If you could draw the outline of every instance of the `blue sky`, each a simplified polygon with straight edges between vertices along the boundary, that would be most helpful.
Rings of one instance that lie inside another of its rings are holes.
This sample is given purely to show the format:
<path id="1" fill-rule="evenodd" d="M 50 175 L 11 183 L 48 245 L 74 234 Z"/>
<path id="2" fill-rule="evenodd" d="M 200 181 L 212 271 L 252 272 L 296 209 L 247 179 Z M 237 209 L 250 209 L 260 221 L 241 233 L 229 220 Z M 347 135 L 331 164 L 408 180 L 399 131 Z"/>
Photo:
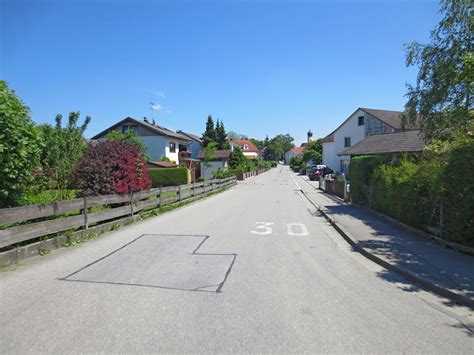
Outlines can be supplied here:
<path id="1" fill-rule="evenodd" d="M 358 107 L 402 110 L 405 100 L 405 82 L 414 82 L 417 69 L 405 67 L 403 44 L 413 40 L 429 41 L 429 32 L 439 20 L 438 2 L 425 0 L 397 1 L 149 1 L 47 1 L 2 0 L 1 11 L 1 56 L 0 77 L 8 83 L 31 109 L 32 118 L 38 123 L 53 122 L 56 114 L 79 110 L 83 116 L 92 115 L 92 121 L 86 133 L 89 137 L 127 116 L 139 118 L 151 116 L 150 102 L 157 103 L 155 114 L 157 123 L 172 129 L 181 129 L 201 135 L 208 113 L 223 120 L 227 129 L 261 139 L 280 133 L 290 133 L 299 145 L 310 127 L 317 138 L 329 133 Z"/>

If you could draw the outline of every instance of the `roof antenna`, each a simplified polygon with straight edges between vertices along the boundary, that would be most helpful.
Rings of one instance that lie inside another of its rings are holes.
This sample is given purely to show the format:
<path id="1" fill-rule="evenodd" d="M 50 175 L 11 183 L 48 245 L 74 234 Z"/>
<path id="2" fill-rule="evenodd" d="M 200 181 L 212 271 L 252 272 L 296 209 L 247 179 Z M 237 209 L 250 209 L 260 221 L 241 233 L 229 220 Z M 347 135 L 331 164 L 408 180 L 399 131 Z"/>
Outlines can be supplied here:
<path id="1" fill-rule="evenodd" d="M 155 125 L 156 125 L 155 119 L 155 115 L 154 112 L 155 112 L 154 108 L 155 104 L 152 102 L 150 104 L 151 106 L 150 107 L 152 119 L 152 124 Z"/>

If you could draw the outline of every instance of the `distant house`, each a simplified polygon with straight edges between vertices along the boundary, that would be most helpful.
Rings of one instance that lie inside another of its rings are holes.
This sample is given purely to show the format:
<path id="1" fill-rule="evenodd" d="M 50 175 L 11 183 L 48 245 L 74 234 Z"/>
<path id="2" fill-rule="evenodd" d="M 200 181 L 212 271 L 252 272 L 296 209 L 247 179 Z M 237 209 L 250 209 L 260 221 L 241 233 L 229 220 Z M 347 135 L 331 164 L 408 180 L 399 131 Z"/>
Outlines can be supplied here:
<path id="1" fill-rule="evenodd" d="M 292 158 L 296 156 L 303 157 L 304 147 L 294 147 L 289 151 L 285 153 L 285 163 L 288 164 Z"/>
<path id="2" fill-rule="evenodd" d="M 380 134 L 394 133 L 402 130 L 402 112 L 375 109 L 359 108 L 353 113 L 332 132 L 322 139 L 323 157 L 323 164 L 336 171 L 343 173 L 347 173 L 350 160 L 350 156 L 339 154 L 340 153 L 371 135 Z"/>
<path id="3" fill-rule="evenodd" d="M 198 156 L 202 148 L 203 142 L 201 138 L 193 134 L 185 132 L 181 130 L 179 130 L 176 132 L 180 134 L 183 136 L 188 139 L 188 147 L 187 151 L 192 153 L 191 154 L 191 158 L 194 159 L 199 159 Z"/>
<path id="4" fill-rule="evenodd" d="M 284 157 L 285 159 L 285 163 L 288 164 L 293 157 L 298 156 L 302 157 L 305 149 L 306 149 L 310 142 L 312 142 L 313 138 L 313 134 L 311 130 L 311 128 L 307 133 L 307 142 L 303 143 L 298 147 L 295 147 L 285 153 Z"/>
<path id="5" fill-rule="evenodd" d="M 128 117 L 111 126 L 93 137 L 91 139 L 104 139 L 109 132 L 113 131 L 126 132 L 130 130 L 138 134 L 138 135 L 142 140 L 147 149 L 146 152 L 151 162 L 156 162 L 160 160 L 160 158 L 165 157 L 172 161 L 179 162 L 179 152 L 188 150 L 188 138 L 181 134 L 161 126 L 149 122 L 146 118 L 143 120 L 138 120 L 132 117 Z"/>
<path id="6" fill-rule="evenodd" d="M 235 147 L 239 147 L 245 157 L 249 159 L 255 159 L 259 160 L 262 156 L 262 152 L 249 140 L 230 140 L 229 143 L 232 151 Z"/>
<path id="7" fill-rule="evenodd" d="M 227 168 L 231 155 L 231 150 L 217 150 L 214 157 L 212 157 L 212 160 L 206 160 L 205 153 L 204 151 L 201 151 L 197 157 L 202 160 L 200 164 L 200 174 L 205 180 L 212 179 L 215 172 L 216 172 L 220 169 Z"/>
<path id="8" fill-rule="evenodd" d="M 352 157 L 356 156 L 365 155 L 388 154 L 394 156 L 399 156 L 404 154 L 413 155 L 419 155 L 422 151 L 425 145 L 424 137 L 421 130 L 408 130 L 399 132 L 384 134 L 377 134 L 369 136 L 352 146 L 344 150 L 337 155 L 342 156 L 348 156 Z"/>

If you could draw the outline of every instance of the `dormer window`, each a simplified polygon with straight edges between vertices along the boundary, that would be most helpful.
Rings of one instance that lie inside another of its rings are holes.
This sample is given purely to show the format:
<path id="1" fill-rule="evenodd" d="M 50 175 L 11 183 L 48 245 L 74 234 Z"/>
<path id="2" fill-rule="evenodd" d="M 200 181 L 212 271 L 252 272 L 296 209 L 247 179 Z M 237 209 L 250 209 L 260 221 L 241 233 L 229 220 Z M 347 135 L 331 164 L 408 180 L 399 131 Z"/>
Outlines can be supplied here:
<path id="1" fill-rule="evenodd" d="M 248 150 L 248 148 L 249 148 L 247 144 L 244 144 L 243 147 L 244 150 Z"/>

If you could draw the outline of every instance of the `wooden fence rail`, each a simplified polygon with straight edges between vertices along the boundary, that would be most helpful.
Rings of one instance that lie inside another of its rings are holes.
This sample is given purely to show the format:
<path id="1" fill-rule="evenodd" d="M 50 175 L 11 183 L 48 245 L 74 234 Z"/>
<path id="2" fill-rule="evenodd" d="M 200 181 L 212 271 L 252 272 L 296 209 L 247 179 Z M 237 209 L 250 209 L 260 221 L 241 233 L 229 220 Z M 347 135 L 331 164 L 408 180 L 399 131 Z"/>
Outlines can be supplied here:
<path id="1" fill-rule="evenodd" d="M 235 176 L 223 179 L 210 180 L 198 183 L 149 189 L 122 195 L 118 194 L 86 197 L 65 201 L 59 201 L 44 205 L 39 204 L 20 207 L 0 209 L 0 225 L 7 225 L 6 228 L 0 230 L 0 248 L 37 238 L 71 229 L 80 228 L 88 229 L 91 225 L 125 216 L 131 216 L 147 208 L 155 208 L 182 200 L 231 185 L 236 183 Z M 93 207 L 106 206 L 104 210 L 94 212 Z"/>

